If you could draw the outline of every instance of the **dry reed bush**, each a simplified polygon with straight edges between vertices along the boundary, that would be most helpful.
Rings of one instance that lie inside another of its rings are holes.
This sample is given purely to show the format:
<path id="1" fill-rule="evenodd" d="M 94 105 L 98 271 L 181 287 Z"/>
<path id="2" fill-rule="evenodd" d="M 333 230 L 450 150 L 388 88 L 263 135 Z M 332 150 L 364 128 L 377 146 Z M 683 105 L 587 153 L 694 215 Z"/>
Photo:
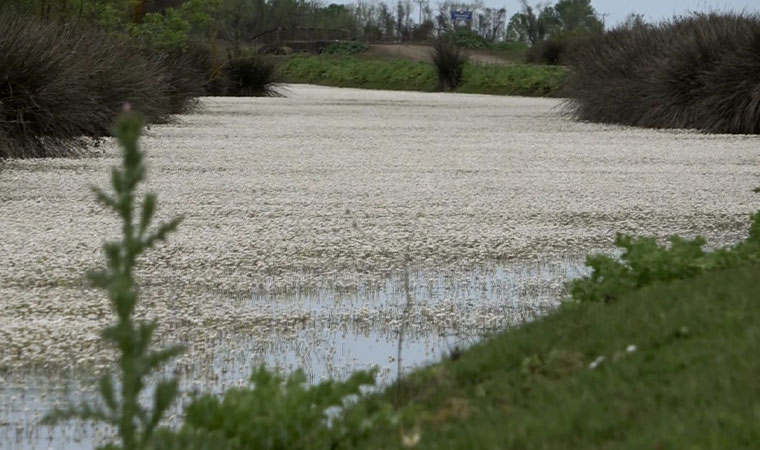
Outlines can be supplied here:
<path id="1" fill-rule="evenodd" d="M 87 143 L 87 137 L 98 138 L 110 134 L 110 126 L 125 103 L 131 104 L 153 122 L 166 120 L 170 114 L 185 111 L 192 103 L 192 98 L 200 90 L 192 87 L 193 83 L 185 70 L 187 64 L 177 58 L 147 57 L 98 31 L 45 22 L 18 15 L 7 9 L 0 10 L 0 81 L 0 158 L 17 158 L 70 156 L 82 153 Z"/>
<path id="2" fill-rule="evenodd" d="M 226 95 L 233 96 L 276 97 L 281 95 L 276 89 L 278 78 L 277 69 L 274 63 L 258 55 L 248 57 L 234 58 L 227 61 L 223 68 L 223 73 L 226 80 Z"/>
<path id="3" fill-rule="evenodd" d="M 467 58 L 454 41 L 450 39 L 442 38 L 434 42 L 433 51 L 431 57 L 432 61 L 435 66 L 438 77 L 439 83 L 438 89 L 447 92 L 455 89 L 461 83 L 465 63 L 467 62 Z"/>
<path id="4" fill-rule="evenodd" d="M 638 26 L 615 29 L 589 42 L 587 47 L 574 58 L 574 72 L 568 81 L 566 93 L 571 99 L 570 104 L 577 118 L 583 120 L 657 128 L 678 128 L 697 129 L 713 133 L 760 134 L 760 16 L 745 14 L 720 14 L 710 13 L 678 18 L 655 26 Z"/>

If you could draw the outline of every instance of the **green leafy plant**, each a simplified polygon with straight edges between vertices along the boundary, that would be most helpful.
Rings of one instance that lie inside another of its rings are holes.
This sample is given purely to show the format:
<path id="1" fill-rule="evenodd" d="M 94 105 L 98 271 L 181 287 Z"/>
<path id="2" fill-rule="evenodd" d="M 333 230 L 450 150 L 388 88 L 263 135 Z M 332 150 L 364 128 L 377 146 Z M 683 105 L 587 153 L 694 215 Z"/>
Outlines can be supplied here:
<path id="1" fill-rule="evenodd" d="M 136 192 L 139 184 L 145 179 L 144 153 L 138 148 L 143 119 L 136 113 L 127 112 L 121 115 L 117 122 L 115 133 L 123 150 L 122 167 L 113 169 L 111 178 L 113 194 L 109 194 L 98 188 L 93 188 L 98 201 L 119 216 L 122 222 L 122 236 L 120 241 L 106 242 L 104 246 L 108 269 L 89 272 L 88 276 L 93 285 L 106 290 L 117 321 L 102 332 L 103 339 L 116 347 L 119 372 L 118 383 L 120 391 L 117 396 L 115 378 L 109 373 L 99 380 L 100 404 L 85 403 L 55 410 L 45 419 L 48 423 L 75 417 L 104 422 L 117 428 L 122 450 L 142 449 L 146 447 L 163 416 L 177 395 L 178 384 L 175 378 L 158 381 L 155 388 L 154 402 L 151 410 L 140 405 L 139 398 L 149 376 L 182 350 L 177 346 L 157 351 L 152 348 L 153 334 L 157 326 L 156 322 L 136 321 L 133 316 L 138 303 L 139 291 L 133 273 L 139 256 L 165 238 L 180 224 L 181 216 L 161 225 L 154 231 L 150 230 L 157 203 L 156 194 L 145 194 L 140 209 L 137 204 Z"/>
<path id="2" fill-rule="evenodd" d="M 385 424 L 392 412 L 389 404 L 368 399 L 357 406 L 346 408 L 346 402 L 361 395 L 363 386 L 374 385 L 375 372 L 356 372 L 345 382 L 327 381 L 309 387 L 305 374 L 299 370 L 285 377 L 262 367 L 254 371 L 251 377 L 252 387 L 236 388 L 226 390 L 221 399 L 214 395 L 204 395 L 197 398 L 187 407 L 184 427 L 176 432 L 161 430 L 151 448 L 158 449 L 201 448 L 223 448 L 237 450 L 312 448 L 339 448 L 362 437 L 381 421 Z"/>
<path id="3" fill-rule="evenodd" d="M 690 240 L 675 236 L 669 238 L 669 245 L 658 245 L 656 239 L 649 237 L 635 237 L 619 234 L 614 244 L 624 250 L 619 259 L 605 255 L 589 255 L 585 264 L 593 269 L 591 275 L 572 281 L 571 286 L 571 297 L 578 301 L 612 301 L 631 291 L 656 282 L 665 282 L 673 280 L 692 278 L 705 271 L 734 267 L 749 263 L 760 261 L 760 212 L 753 215 L 749 235 L 746 240 L 731 248 L 716 250 L 712 252 L 704 251 L 705 240 L 700 237 Z"/>

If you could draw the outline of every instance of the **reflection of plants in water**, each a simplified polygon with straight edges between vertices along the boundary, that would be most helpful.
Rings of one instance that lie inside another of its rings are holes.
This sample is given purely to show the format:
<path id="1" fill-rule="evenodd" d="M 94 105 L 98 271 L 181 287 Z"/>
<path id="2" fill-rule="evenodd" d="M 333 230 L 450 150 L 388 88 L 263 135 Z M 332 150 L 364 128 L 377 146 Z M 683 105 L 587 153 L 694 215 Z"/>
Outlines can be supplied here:
<path id="1" fill-rule="evenodd" d="M 410 270 L 411 252 L 407 244 L 406 255 L 404 262 L 403 283 L 402 287 L 405 299 L 405 303 L 398 332 L 396 361 L 397 365 L 395 403 L 397 408 L 399 400 L 403 366 L 402 363 L 402 353 L 405 333 L 409 320 L 414 302 L 414 298 L 410 283 Z M 347 209 L 346 214 L 352 217 L 351 227 L 359 232 L 367 240 L 371 239 L 360 227 L 356 218 L 353 214 L 351 210 Z"/>
<path id="2" fill-rule="evenodd" d="M 122 220 L 122 241 L 107 242 L 104 246 L 108 268 L 88 273 L 90 281 L 96 286 L 106 290 L 117 319 L 115 324 L 106 328 L 102 334 L 104 340 L 114 345 L 118 351 L 119 380 L 116 384 L 111 374 L 104 375 L 99 382 L 101 404 L 84 403 L 55 411 L 46 418 L 47 423 L 78 417 L 87 420 L 101 421 L 116 427 L 123 449 L 138 449 L 146 446 L 164 414 L 174 401 L 178 390 L 178 382 L 176 378 L 159 381 L 156 386 L 152 410 L 144 408 L 139 402 L 140 393 L 144 390 L 147 377 L 180 352 L 179 346 L 160 350 L 152 349 L 153 334 L 157 326 L 156 322 L 135 321 L 133 315 L 138 302 L 139 290 L 133 277 L 138 257 L 177 228 L 182 218 L 176 218 L 159 226 L 157 230 L 148 232 L 156 209 L 157 197 L 152 193 L 145 195 L 136 221 L 136 190 L 145 177 L 146 169 L 138 143 L 143 120 L 136 113 L 124 113 L 117 122 L 116 135 L 123 150 L 122 168 L 113 168 L 111 180 L 114 193 L 109 194 L 97 188 L 93 189 L 99 202 L 116 213 Z M 121 394 L 116 393 L 117 385 Z"/>

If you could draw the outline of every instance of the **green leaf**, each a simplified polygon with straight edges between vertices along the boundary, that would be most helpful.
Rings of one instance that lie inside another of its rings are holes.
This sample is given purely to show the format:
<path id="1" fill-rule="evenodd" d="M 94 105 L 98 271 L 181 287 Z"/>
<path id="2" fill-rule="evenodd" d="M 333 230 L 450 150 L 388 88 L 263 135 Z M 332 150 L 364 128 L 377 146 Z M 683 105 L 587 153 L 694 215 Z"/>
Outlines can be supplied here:
<path id="1" fill-rule="evenodd" d="M 154 214 L 156 206 L 157 201 L 157 197 L 154 193 L 150 193 L 145 195 L 144 201 L 142 207 L 142 211 L 139 229 L 140 237 L 144 234 L 147 229 Z"/>
<path id="2" fill-rule="evenodd" d="M 152 415 L 150 420 L 146 425 L 146 437 L 150 435 L 154 429 L 158 426 L 162 416 L 175 400 L 178 392 L 178 382 L 175 378 L 170 380 L 164 380 L 158 383 L 154 396 L 154 405 Z"/>
<path id="3" fill-rule="evenodd" d="M 97 201 L 105 206 L 114 210 L 117 210 L 118 208 L 116 200 L 111 197 L 99 188 L 95 186 L 91 186 L 90 188 L 96 196 Z"/>
<path id="4" fill-rule="evenodd" d="M 123 193 L 123 175 L 119 169 L 113 167 L 111 174 L 111 185 L 115 192 L 120 194 Z"/>
<path id="5" fill-rule="evenodd" d="M 152 248 L 156 242 L 161 241 L 165 241 L 168 234 L 175 231 L 184 218 L 181 216 L 179 216 L 170 221 L 159 226 L 158 230 L 144 240 L 142 244 L 142 249 L 146 250 Z"/>
<path id="6" fill-rule="evenodd" d="M 117 408 L 117 403 L 115 398 L 112 380 L 110 374 L 108 374 L 101 377 L 99 383 L 100 392 L 103 399 L 106 405 L 110 410 L 112 412 L 116 412 Z"/>

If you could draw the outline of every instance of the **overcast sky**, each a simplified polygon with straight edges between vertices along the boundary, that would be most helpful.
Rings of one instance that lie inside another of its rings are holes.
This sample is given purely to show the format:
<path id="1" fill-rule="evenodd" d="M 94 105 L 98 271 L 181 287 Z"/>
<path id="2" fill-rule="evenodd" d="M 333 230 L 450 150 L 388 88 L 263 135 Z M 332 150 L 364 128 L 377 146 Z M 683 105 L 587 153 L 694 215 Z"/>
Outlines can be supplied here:
<path id="1" fill-rule="evenodd" d="M 654 22 L 670 18 L 676 14 L 681 14 L 693 11 L 727 10 L 755 12 L 760 12 L 760 0 L 714 0 L 710 1 L 702 0 L 636 0 L 632 1 L 620 0 L 592 0 L 591 4 L 599 14 L 607 14 L 605 21 L 608 26 L 614 25 L 624 20 L 632 12 L 643 14 L 647 21 Z M 488 6 L 506 6 L 509 16 L 519 10 L 520 4 L 519 0 L 501 0 L 485 0 Z"/>
<path id="2" fill-rule="evenodd" d="M 682 14 L 692 11 L 728 10 L 760 13 L 760 0 L 624 0 L 592 0 L 592 4 L 598 13 L 603 14 L 607 25 L 612 26 L 624 20 L 632 12 L 644 15 L 646 20 L 650 22 L 655 22 L 670 18 L 676 14 Z M 508 18 L 520 10 L 520 0 L 484 0 L 487 7 L 493 7 L 498 8 L 507 7 Z M 529 4 L 554 4 L 557 0 L 528 0 Z M 339 3 L 355 3 L 357 0 L 322 0 L 327 4 L 332 2 Z M 428 0 L 433 10 L 437 10 L 436 5 L 442 0 Z M 388 4 L 395 4 L 396 0 L 383 0 Z M 413 17 L 417 17 L 415 8 Z"/>

